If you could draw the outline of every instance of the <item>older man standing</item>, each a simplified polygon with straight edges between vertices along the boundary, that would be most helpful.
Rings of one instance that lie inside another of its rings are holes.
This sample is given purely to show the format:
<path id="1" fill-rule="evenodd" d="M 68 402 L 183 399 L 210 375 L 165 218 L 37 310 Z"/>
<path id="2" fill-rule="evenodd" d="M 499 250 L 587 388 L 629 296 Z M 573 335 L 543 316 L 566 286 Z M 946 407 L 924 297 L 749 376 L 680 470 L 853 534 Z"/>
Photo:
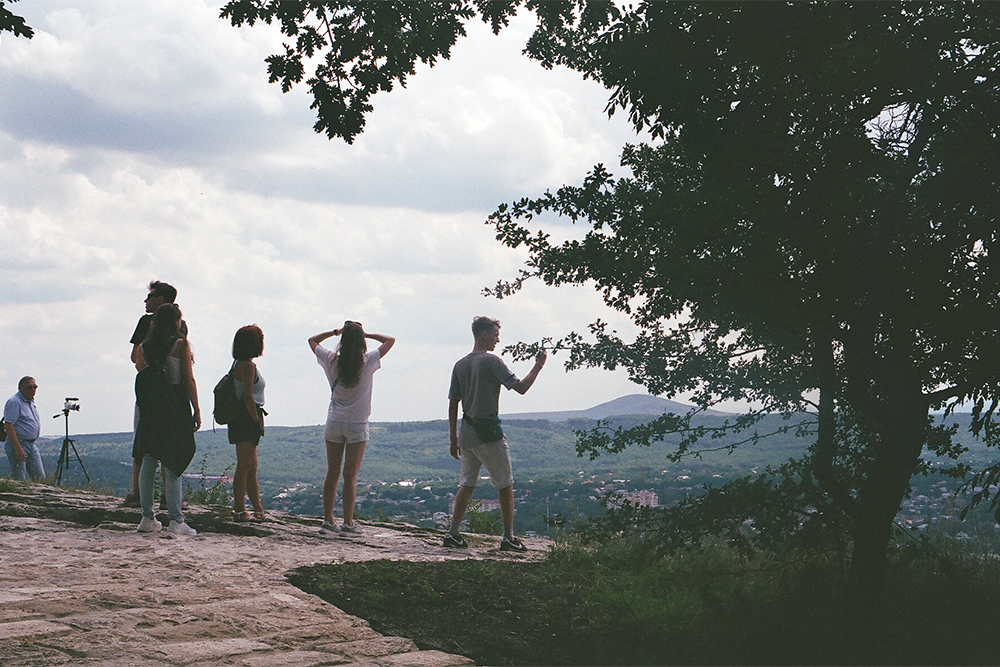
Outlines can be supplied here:
<path id="1" fill-rule="evenodd" d="M 40 433 L 40 420 L 34 398 L 38 386 L 34 378 L 27 376 L 20 379 L 18 386 L 18 391 L 6 402 L 3 413 L 6 433 L 5 451 L 11 468 L 11 477 L 16 480 L 26 480 L 29 473 L 34 482 L 45 478 L 40 452 L 34 444 Z"/>

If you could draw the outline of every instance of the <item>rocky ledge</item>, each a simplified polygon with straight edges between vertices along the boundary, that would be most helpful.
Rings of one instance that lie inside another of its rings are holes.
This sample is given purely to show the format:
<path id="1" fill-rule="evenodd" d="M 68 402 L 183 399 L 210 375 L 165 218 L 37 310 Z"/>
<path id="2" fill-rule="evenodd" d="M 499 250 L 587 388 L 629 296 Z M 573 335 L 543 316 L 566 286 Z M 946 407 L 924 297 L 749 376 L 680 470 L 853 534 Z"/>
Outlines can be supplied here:
<path id="1" fill-rule="evenodd" d="M 320 520 L 273 512 L 264 523 L 233 523 L 226 508 L 193 506 L 186 511 L 187 522 L 200 532 L 194 537 L 136 533 L 140 511 L 118 507 L 119 499 L 39 484 L 22 484 L 17 492 L 0 493 L 0 664 L 7 666 L 86 664 L 107 666 L 170 665 L 214 665 L 311 667 L 354 664 L 442 667 L 473 664 L 467 658 L 436 651 L 421 651 L 407 638 L 379 635 L 362 620 L 288 584 L 285 572 L 307 564 L 383 559 L 421 561 L 474 558 L 540 559 L 547 545 L 542 541 L 525 540 L 530 552 L 513 556 L 498 551 L 498 538 L 472 536 L 468 552 L 443 549 L 438 532 L 401 524 L 361 524 L 366 534 L 352 539 L 319 536 Z"/>

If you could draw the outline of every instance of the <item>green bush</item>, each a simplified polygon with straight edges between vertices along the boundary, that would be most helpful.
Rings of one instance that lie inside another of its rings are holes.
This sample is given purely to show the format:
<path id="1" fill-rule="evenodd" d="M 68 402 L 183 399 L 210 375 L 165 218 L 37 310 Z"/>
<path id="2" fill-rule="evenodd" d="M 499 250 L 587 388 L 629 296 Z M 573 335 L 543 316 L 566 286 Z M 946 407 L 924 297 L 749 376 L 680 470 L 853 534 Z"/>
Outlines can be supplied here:
<path id="1" fill-rule="evenodd" d="M 489 535 L 500 535 L 502 532 L 502 522 L 499 510 L 483 511 L 481 502 L 477 500 L 471 502 L 466 513 L 466 524 L 469 532 L 478 534 Z"/>

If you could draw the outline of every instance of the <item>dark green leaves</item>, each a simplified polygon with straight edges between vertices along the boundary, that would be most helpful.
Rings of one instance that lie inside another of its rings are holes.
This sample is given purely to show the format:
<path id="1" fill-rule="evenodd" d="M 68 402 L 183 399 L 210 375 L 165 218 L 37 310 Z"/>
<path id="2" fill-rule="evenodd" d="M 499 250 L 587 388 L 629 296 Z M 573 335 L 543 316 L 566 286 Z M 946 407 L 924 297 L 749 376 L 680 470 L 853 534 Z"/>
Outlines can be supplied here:
<path id="1" fill-rule="evenodd" d="M 34 33 L 33 29 L 25 23 L 24 18 L 16 15 L 5 7 L 6 2 L 14 3 L 18 0 L 0 0 L 0 33 L 5 31 L 10 32 L 17 36 L 29 38 L 33 37 Z"/>
<path id="2" fill-rule="evenodd" d="M 396 84 L 405 86 L 418 61 L 431 65 L 440 57 L 448 58 L 457 37 L 465 35 L 464 22 L 477 15 L 473 4 L 465 2 L 344 2 L 261 0 L 231 0 L 222 8 L 222 17 L 230 19 L 234 26 L 253 25 L 257 21 L 279 24 L 283 34 L 290 38 L 284 45 L 286 52 L 267 57 L 269 81 L 280 82 L 284 93 L 303 81 L 308 67 L 313 69 L 306 81 L 318 118 L 313 128 L 331 138 L 339 137 L 350 143 L 364 128 L 366 114 L 371 111 L 370 98 L 379 91 L 391 91 Z M 517 3 L 476 3 L 497 31 L 505 22 Z"/>

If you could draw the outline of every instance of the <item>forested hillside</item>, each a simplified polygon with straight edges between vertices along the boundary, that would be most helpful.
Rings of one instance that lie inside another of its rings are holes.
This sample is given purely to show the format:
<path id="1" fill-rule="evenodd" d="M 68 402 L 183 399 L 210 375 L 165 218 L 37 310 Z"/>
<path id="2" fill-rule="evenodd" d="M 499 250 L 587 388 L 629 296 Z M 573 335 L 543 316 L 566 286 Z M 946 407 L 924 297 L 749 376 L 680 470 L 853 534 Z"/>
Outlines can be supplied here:
<path id="1" fill-rule="evenodd" d="M 591 516 L 603 512 L 599 499 L 606 494 L 646 490 L 655 492 L 661 505 L 670 504 L 708 484 L 719 485 L 726 480 L 758 472 L 802 453 L 815 438 L 810 433 L 798 438 L 793 429 L 764 438 L 756 445 L 744 445 L 730 453 L 725 447 L 754 433 L 700 441 L 700 452 L 675 463 L 667 460 L 676 438 L 648 448 L 632 448 L 621 454 L 601 456 L 594 461 L 576 456 L 575 431 L 593 428 L 595 420 L 580 419 L 567 421 L 507 421 L 505 425 L 515 472 L 519 524 L 526 529 L 544 530 L 543 516 Z M 359 512 L 429 522 L 436 512 L 448 512 L 448 496 L 457 486 L 459 464 L 448 455 L 447 421 L 371 424 L 371 438 L 359 476 Z M 319 514 L 319 488 L 327 471 L 321 425 L 297 427 L 269 427 L 259 447 L 259 476 L 265 505 L 305 514 Z M 95 485 L 122 496 L 130 483 L 131 433 L 75 436 L 76 446 Z M 223 428 L 197 433 L 198 452 L 187 474 L 231 475 L 236 457 Z M 918 525 L 940 509 L 957 486 L 957 481 L 934 475 L 914 478 L 914 496 L 930 497 L 933 506 L 916 509 Z M 980 468 L 993 460 L 996 454 L 968 434 L 969 415 L 957 415 L 948 420 L 960 426 L 957 439 L 971 449 L 963 459 Z M 767 418 L 754 429 L 763 436 L 812 417 L 805 415 L 786 421 L 777 416 Z M 48 473 L 54 473 L 61 440 L 51 440 L 41 445 Z M 639 415 L 614 417 L 611 425 L 636 425 L 651 418 Z M 63 478 L 74 484 L 84 481 L 75 460 Z M 475 497 L 488 500 L 496 497 L 491 485 L 484 479 Z M 709 427 L 722 425 L 726 416 L 704 416 L 696 422 Z M 189 477 L 187 483 L 196 490 L 202 482 Z"/>

